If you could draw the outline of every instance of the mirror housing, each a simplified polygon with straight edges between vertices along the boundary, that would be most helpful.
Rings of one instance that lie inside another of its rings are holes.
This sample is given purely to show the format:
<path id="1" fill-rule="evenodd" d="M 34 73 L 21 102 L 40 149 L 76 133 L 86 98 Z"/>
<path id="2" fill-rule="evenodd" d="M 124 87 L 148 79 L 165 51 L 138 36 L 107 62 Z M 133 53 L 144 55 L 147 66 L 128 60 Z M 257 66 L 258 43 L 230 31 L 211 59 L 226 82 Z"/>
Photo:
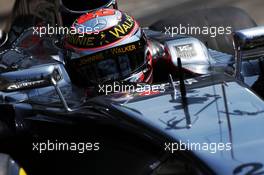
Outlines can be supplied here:
<path id="1" fill-rule="evenodd" d="M 11 92 L 30 89 L 48 87 L 48 86 L 52 86 L 51 80 L 52 78 L 56 80 L 57 82 L 61 80 L 62 78 L 62 74 L 61 76 L 60 72 L 56 66 L 45 66 L 43 67 L 37 67 L 29 69 L 26 69 L 18 71 L 12 72 L 2 73 L 0 76 L 0 91 L 7 92 Z"/>
<path id="2" fill-rule="evenodd" d="M 263 50 L 262 49 L 260 49 L 264 47 L 264 26 L 257 26 L 259 27 L 248 28 L 250 29 L 245 29 L 237 31 L 233 34 L 233 42 L 235 53 L 235 69 L 236 67 L 235 73 L 235 77 L 239 80 L 244 81 L 244 79 L 242 75 L 242 68 L 243 60 L 246 59 L 255 59 L 259 56 L 263 56 L 264 54 Z"/>
<path id="3" fill-rule="evenodd" d="M 264 46 L 264 26 L 259 26 L 257 27 L 250 28 L 248 29 L 240 30 L 234 33 L 233 38 L 234 36 L 234 44 L 235 48 L 241 47 L 239 48 L 242 50 L 249 50 Z"/>
<path id="4" fill-rule="evenodd" d="M 51 65 L 52 66 L 37 67 L 13 72 L 5 73 L 0 75 L 0 91 L 8 93 L 17 91 L 34 89 L 37 88 L 42 88 L 52 86 L 54 87 L 56 92 L 60 99 L 66 111 L 70 112 L 72 111 L 69 107 L 58 84 L 63 78 L 61 73 L 58 67 Z"/>

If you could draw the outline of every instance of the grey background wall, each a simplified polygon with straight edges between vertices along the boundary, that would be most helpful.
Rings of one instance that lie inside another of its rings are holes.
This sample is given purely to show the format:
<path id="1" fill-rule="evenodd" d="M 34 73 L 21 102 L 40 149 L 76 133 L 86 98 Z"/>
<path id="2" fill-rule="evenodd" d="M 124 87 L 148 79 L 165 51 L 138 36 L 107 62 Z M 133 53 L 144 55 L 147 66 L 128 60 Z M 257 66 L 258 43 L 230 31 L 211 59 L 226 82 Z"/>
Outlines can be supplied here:
<path id="1" fill-rule="evenodd" d="M 264 0 L 119 0 L 119 7 L 124 10 L 135 16 L 142 24 L 147 26 L 158 19 L 166 17 L 168 15 L 176 15 L 179 13 L 183 13 L 192 10 L 202 8 L 207 8 L 223 6 L 229 6 L 238 7 L 243 9 L 247 12 L 256 20 L 259 25 L 264 25 Z"/>

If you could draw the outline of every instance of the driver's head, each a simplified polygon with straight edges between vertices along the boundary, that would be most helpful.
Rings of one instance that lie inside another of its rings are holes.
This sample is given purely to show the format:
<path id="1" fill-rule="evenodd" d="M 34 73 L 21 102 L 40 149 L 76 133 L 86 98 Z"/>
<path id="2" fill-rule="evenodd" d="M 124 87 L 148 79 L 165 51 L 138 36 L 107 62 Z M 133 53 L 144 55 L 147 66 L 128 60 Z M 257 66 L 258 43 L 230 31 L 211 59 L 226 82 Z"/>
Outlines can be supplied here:
<path id="1" fill-rule="evenodd" d="M 93 11 L 97 9 L 106 8 L 111 8 L 118 9 L 116 0 L 74 0 L 75 1 L 69 0 L 58 0 L 60 7 L 60 14 L 62 18 L 63 26 L 70 26 L 74 20 L 80 16 L 80 15 L 90 12 L 88 11 Z"/>
<path id="2" fill-rule="evenodd" d="M 72 33 L 65 38 L 65 46 L 67 51 L 66 58 L 66 64 L 73 82 L 83 86 L 91 86 L 116 81 L 142 82 L 151 83 L 152 79 L 152 59 L 150 53 L 148 52 L 147 41 L 143 32 L 136 21 L 130 16 L 118 10 L 112 9 L 102 9 L 88 13 L 82 16 L 75 21 L 72 27 L 73 31 L 79 31 L 77 32 L 70 32 Z"/>

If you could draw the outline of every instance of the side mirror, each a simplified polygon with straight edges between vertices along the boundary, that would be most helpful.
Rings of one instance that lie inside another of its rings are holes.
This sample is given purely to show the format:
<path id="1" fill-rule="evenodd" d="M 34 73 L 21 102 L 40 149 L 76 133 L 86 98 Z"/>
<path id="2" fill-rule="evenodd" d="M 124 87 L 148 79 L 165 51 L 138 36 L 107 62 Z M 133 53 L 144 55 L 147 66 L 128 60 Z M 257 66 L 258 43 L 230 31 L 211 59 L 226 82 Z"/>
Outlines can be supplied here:
<path id="1" fill-rule="evenodd" d="M 235 73 L 235 77 L 240 80 L 244 81 L 242 68 L 244 60 L 249 60 L 253 61 L 258 59 L 259 58 L 264 55 L 263 49 L 264 47 L 264 26 L 257 26 L 259 27 L 248 28 L 250 29 L 245 29 L 237 31 L 233 34 L 233 40 L 235 52 L 236 69 Z"/>
<path id="2" fill-rule="evenodd" d="M 34 89 L 48 87 L 53 86 L 55 91 L 60 99 L 61 102 L 65 110 L 65 111 L 70 112 L 75 111 L 69 107 L 63 94 L 59 86 L 60 81 L 66 78 L 65 75 L 61 69 L 57 66 L 53 65 L 48 65 L 50 66 L 44 66 L 36 67 L 29 69 L 19 70 L 21 71 L 9 72 L 0 74 L 0 91 L 9 93 L 12 92 L 24 90 Z"/>
<path id="3" fill-rule="evenodd" d="M 8 34 L 4 32 L 0 29 L 0 47 L 1 47 L 7 42 L 8 38 Z"/>
<path id="4" fill-rule="evenodd" d="M 7 92 L 11 92 L 30 89 L 47 87 L 52 85 L 51 79 L 53 79 L 57 81 L 57 82 L 61 80 L 63 78 L 62 77 L 59 71 L 55 66 L 51 65 L 51 66 L 36 67 L 34 68 L 11 72 L 3 73 L 0 76 L 0 91 Z"/>
<path id="5" fill-rule="evenodd" d="M 234 44 L 235 48 L 240 48 L 240 50 L 249 50 L 264 46 L 264 26 L 257 26 L 259 27 L 255 27 L 247 29 L 236 31 L 233 36 L 234 40 Z"/>
<path id="6" fill-rule="evenodd" d="M 63 79 L 62 74 L 59 69 L 58 67 L 51 65 L 52 66 L 37 67 L 13 72 L 9 72 L 1 74 L 0 77 L 0 91 L 9 93 L 10 92 L 40 88 L 49 87 L 49 86 L 53 86 L 61 101 L 66 111 L 70 112 L 72 111 L 68 106 L 63 94 L 58 85 L 59 81 Z"/>

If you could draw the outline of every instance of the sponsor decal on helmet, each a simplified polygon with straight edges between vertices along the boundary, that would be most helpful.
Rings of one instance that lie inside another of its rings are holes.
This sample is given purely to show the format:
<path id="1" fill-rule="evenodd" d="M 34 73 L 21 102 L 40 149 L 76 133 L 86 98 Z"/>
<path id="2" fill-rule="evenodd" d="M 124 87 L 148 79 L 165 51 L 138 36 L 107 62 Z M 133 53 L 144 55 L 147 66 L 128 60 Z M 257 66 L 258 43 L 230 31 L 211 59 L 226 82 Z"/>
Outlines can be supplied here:
<path id="1" fill-rule="evenodd" d="M 89 37 L 81 37 L 77 35 L 72 35 L 68 38 L 68 42 L 73 45 L 76 46 L 87 46 L 85 47 L 93 46 L 95 45 L 94 41 L 96 38 L 91 36 Z"/>
<path id="2" fill-rule="evenodd" d="M 128 46 L 119 48 L 115 48 L 111 49 L 111 53 L 114 55 L 119 54 L 121 54 L 134 51 L 136 50 L 136 45 L 130 45 Z"/>
<path id="3" fill-rule="evenodd" d="M 79 58 L 76 60 L 74 60 L 76 66 L 82 66 L 86 65 L 103 60 L 111 56 L 116 56 L 120 55 L 125 54 L 136 51 L 141 48 L 140 44 L 129 44 L 131 45 L 127 45 L 115 48 L 110 49 L 106 51 L 104 51 L 91 55 L 86 56 Z"/>
<path id="4" fill-rule="evenodd" d="M 97 53 L 99 54 L 95 54 L 90 56 L 84 57 L 81 59 L 80 60 L 80 61 L 78 65 L 81 66 L 93 63 L 94 62 L 96 62 L 104 59 L 104 57 L 103 53 Z"/>
<path id="5" fill-rule="evenodd" d="M 98 28 L 95 32 L 85 33 L 79 33 L 82 31 L 80 31 L 76 34 L 72 34 L 68 35 L 67 40 L 68 43 L 72 46 L 79 48 L 85 48 L 89 49 L 90 48 L 94 48 L 108 45 L 109 44 L 116 42 L 122 39 L 131 33 L 135 26 L 135 22 L 133 18 L 126 14 L 122 15 L 122 19 L 117 26 L 105 30 L 99 31 L 98 32 Z M 90 27 L 92 26 L 88 26 L 86 27 Z"/>
<path id="6" fill-rule="evenodd" d="M 116 38 L 120 38 L 125 35 L 129 32 L 131 31 L 131 30 L 134 26 L 135 25 L 134 22 L 133 18 L 129 16 L 126 13 L 125 15 L 125 19 L 123 23 L 118 25 L 115 27 L 114 28 L 114 29 L 109 31 L 109 33 L 116 37 Z"/>

